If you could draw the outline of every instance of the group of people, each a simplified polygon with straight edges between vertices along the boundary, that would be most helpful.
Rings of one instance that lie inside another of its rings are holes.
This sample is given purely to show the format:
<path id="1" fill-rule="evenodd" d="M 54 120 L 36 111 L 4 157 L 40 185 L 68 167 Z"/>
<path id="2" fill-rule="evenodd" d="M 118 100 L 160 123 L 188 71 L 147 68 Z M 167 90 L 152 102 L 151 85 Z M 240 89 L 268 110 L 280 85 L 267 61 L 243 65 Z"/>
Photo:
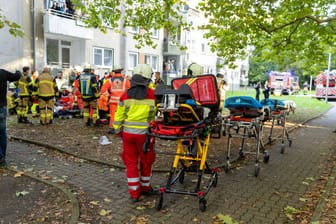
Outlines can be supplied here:
<path id="1" fill-rule="evenodd" d="M 66 14 L 73 15 L 74 13 L 74 8 L 70 1 L 62 2 L 61 3 L 57 1 L 53 1 L 53 2 L 50 8 L 55 12 L 62 15 L 62 14 Z"/>
<path id="2" fill-rule="evenodd" d="M 258 101 L 260 101 L 260 89 L 262 88 L 261 83 L 262 82 L 257 82 L 257 83 L 254 87 L 256 91 L 256 94 L 255 99 Z M 265 99 L 269 99 L 269 97 L 271 89 L 269 85 L 267 83 L 266 81 L 263 92 L 264 98 Z"/>

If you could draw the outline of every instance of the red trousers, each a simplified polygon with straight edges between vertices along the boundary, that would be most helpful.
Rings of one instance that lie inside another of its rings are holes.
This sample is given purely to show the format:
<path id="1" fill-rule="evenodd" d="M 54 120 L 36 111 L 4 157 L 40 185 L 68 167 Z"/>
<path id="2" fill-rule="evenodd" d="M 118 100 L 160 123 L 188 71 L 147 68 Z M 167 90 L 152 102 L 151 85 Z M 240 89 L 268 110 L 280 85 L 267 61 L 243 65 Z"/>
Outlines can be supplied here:
<path id="1" fill-rule="evenodd" d="M 110 109 L 110 118 L 109 127 L 112 128 L 113 126 L 115 112 L 116 112 L 118 104 L 114 103 L 110 103 L 109 105 Z"/>
<path id="2" fill-rule="evenodd" d="M 122 158 L 124 163 L 126 167 L 126 174 L 128 185 L 128 192 L 132 198 L 138 198 L 141 192 L 145 192 L 151 189 L 151 185 L 150 183 L 152 172 L 152 166 L 155 160 L 155 153 L 153 149 L 151 149 L 145 154 L 142 149 L 142 147 L 146 140 L 146 135 L 142 134 L 132 134 L 123 132 L 123 145 Z"/>

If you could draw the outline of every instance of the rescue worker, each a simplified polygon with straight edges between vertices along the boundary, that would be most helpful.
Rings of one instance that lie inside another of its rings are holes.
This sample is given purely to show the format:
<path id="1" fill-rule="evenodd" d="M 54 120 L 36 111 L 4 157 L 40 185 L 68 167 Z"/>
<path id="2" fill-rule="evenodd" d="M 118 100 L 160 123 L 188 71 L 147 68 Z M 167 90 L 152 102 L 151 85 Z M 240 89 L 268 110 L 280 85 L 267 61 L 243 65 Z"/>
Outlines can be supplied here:
<path id="1" fill-rule="evenodd" d="M 122 138 L 122 158 L 126 168 L 126 173 L 128 185 L 128 191 L 131 197 L 132 202 L 136 202 L 139 201 L 141 195 L 157 194 L 157 191 L 152 188 L 151 184 L 152 166 L 155 160 L 155 153 L 153 149 L 153 145 L 150 145 L 144 153 L 143 146 L 146 145 L 146 135 L 150 122 L 154 121 L 156 110 L 154 90 L 149 86 L 152 70 L 148 64 L 138 64 L 134 69 L 133 76 L 131 80 L 131 87 L 121 95 L 119 104 L 116 112 L 113 126 L 117 135 Z"/>
<path id="2" fill-rule="evenodd" d="M 16 88 L 17 88 L 14 82 L 10 82 L 9 85 L 7 93 L 7 108 L 10 115 L 12 115 L 16 113 L 16 110 L 18 102 L 18 97 L 16 92 Z"/>
<path id="3" fill-rule="evenodd" d="M 90 67 L 86 67 L 83 72 L 84 73 L 80 75 L 79 82 L 79 90 L 81 94 L 82 100 L 83 98 L 83 114 L 84 122 L 85 122 L 87 126 L 99 125 L 99 123 L 97 123 L 98 115 L 97 104 L 97 100 L 99 97 L 99 92 L 98 83 L 96 79 L 96 77 L 94 73 L 94 69 Z"/>
<path id="4" fill-rule="evenodd" d="M 38 116 L 39 109 L 38 102 L 38 98 L 37 94 L 38 94 L 36 90 L 33 90 L 31 96 L 31 98 L 32 104 L 30 108 L 32 115 L 33 118 Z M 32 73 L 32 86 L 36 86 L 35 82 L 38 77 L 38 72 L 37 70 L 33 70 Z"/>
<path id="5" fill-rule="evenodd" d="M 17 113 L 18 123 L 31 123 L 28 119 L 29 102 L 33 86 L 32 85 L 30 74 L 30 67 L 26 66 L 22 68 L 23 72 L 21 77 L 17 83 L 17 85 L 19 89 L 19 99 L 17 109 Z"/>
<path id="6" fill-rule="evenodd" d="M 161 75 L 160 72 L 155 72 L 155 76 L 154 83 L 155 87 L 162 84 L 165 84 L 162 78 L 161 79 Z"/>
<path id="7" fill-rule="evenodd" d="M 114 134 L 115 132 L 113 125 L 115 112 L 117 108 L 119 101 L 120 96 L 128 89 L 130 88 L 130 81 L 123 76 L 125 75 L 121 74 L 121 73 L 123 69 L 118 65 L 115 65 L 112 70 L 112 76 L 109 81 L 105 82 L 105 83 L 102 88 L 102 93 L 108 92 L 109 94 L 109 108 L 110 116 L 109 129 L 108 133 L 110 134 Z"/>
<path id="8" fill-rule="evenodd" d="M 75 66 L 73 72 L 75 76 L 75 78 L 72 85 L 73 89 L 74 99 L 74 109 L 78 109 L 79 113 L 79 115 L 80 117 L 83 111 L 84 105 L 83 107 L 83 102 L 81 94 L 79 90 L 79 82 L 80 76 L 83 71 L 83 69 L 79 66 Z"/>
<path id="9" fill-rule="evenodd" d="M 195 63 L 191 63 L 188 67 L 187 74 L 187 76 L 197 76 L 202 75 L 202 67 L 199 65 Z"/>
<path id="10" fill-rule="evenodd" d="M 49 68 L 44 68 L 42 74 L 36 79 L 35 84 L 35 90 L 37 91 L 37 95 L 39 100 L 40 116 L 40 123 L 43 125 L 51 124 L 53 121 L 53 111 L 55 98 L 58 94 L 58 90 L 55 79 L 53 77 L 50 73 L 50 72 Z"/>

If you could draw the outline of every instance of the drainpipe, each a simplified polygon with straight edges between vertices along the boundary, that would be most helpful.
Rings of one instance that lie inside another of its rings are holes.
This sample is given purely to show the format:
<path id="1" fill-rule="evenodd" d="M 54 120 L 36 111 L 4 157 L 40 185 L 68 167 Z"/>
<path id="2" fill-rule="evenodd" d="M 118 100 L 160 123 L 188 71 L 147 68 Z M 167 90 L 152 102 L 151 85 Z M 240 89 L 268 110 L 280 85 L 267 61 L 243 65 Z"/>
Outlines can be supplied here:
<path id="1" fill-rule="evenodd" d="M 33 61 L 33 69 L 36 69 L 36 15 L 35 4 L 35 0 L 32 0 L 31 12 L 33 13 L 31 13 L 32 19 L 32 49 L 33 53 L 32 51 Z"/>

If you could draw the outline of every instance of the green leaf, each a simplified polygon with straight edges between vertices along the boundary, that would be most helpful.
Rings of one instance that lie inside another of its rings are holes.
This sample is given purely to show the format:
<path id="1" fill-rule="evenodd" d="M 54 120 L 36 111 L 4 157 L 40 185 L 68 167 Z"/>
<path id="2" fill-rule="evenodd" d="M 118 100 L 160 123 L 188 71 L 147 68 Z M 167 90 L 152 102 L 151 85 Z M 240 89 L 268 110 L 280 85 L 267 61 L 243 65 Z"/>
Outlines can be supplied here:
<path id="1" fill-rule="evenodd" d="M 27 195 L 28 193 L 29 195 L 29 192 L 24 190 L 25 191 L 17 192 L 16 193 L 17 198 L 18 197 Z"/>

